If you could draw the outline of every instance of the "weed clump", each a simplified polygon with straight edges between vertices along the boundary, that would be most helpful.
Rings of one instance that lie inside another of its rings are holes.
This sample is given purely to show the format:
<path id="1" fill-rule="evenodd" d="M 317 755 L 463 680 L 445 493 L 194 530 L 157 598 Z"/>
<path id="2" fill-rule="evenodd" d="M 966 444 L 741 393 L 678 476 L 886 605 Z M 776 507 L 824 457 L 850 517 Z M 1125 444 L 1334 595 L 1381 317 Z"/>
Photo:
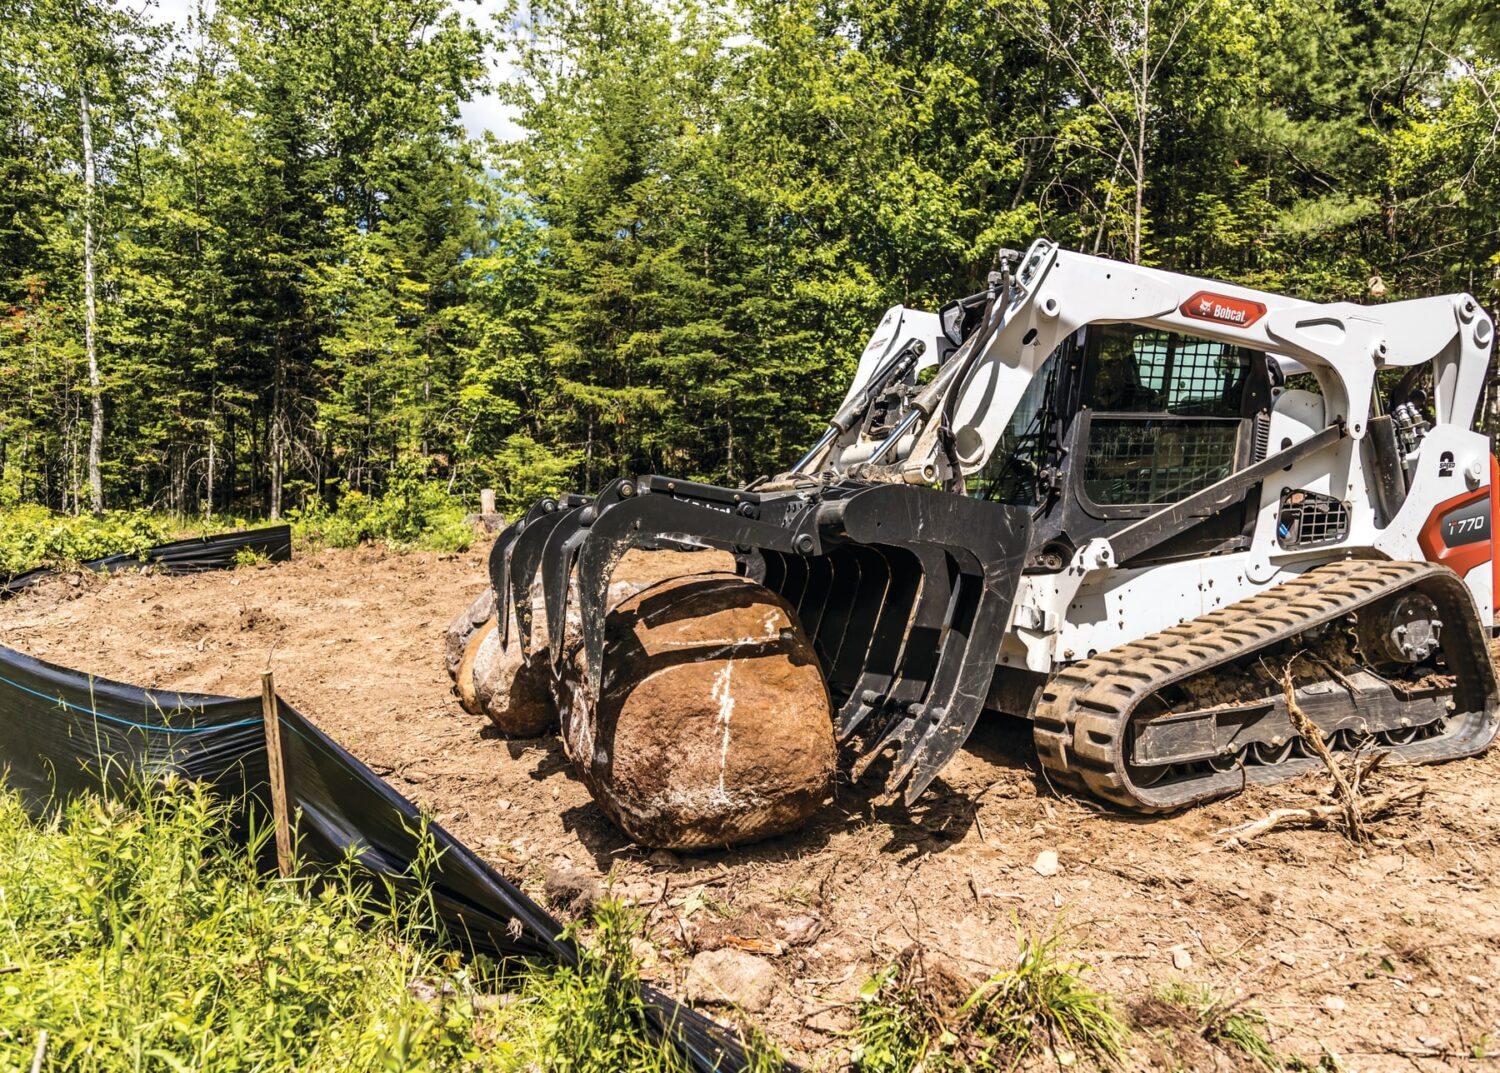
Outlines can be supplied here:
<path id="1" fill-rule="evenodd" d="M 1228 1002 L 1214 996 L 1207 987 L 1174 982 L 1162 988 L 1156 997 L 1145 1000 L 1135 1010 L 1137 1022 L 1142 1021 L 1144 1011 L 1148 1023 L 1142 1027 L 1168 1026 L 1178 1030 L 1195 1032 L 1204 1042 L 1229 1054 L 1245 1058 L 1269 1073 L 1280 1073 L 1286 1066 L 1268 1039 L 1270 1025 L 1264 1014 L 1239 1002 Z M 1167 1017 L 1150 1018 L 1150 1011 L 1160 1009 Z"/>
<path id="2" fill-rule="evenodd" d="M 1058 923 L 1043 935 L 1017 928 L 1018 953 L 1015 965 L 996 974 L 974 989 L 950 968 L 929 965 L 912 949 L 864 986 L 858 1013 L 854 1064 L 863 1073 L 893 1073 L 915 1070 L 931 1073 L 975 1069 L 1013 1069 L 1042 1047 L 1059 1056 L 1083 1054 L 1108 1063 L 1121 1055 L 1126 1033 L 1109 996 L 1088 986 L 1083 979 L 1090 967 L 1062 953 L 1066 930 Z"/>

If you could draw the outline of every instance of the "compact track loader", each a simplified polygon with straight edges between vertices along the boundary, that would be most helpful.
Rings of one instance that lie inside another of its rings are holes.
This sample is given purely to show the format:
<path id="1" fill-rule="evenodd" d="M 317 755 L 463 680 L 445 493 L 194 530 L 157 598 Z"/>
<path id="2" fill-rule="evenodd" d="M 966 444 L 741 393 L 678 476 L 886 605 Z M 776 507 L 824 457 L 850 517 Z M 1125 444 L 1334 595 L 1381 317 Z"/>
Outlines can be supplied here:
<path id="1" fill-rule="evenodd" d="M 1021 256 L 1007 254 L 987 290 L 931 312 L 891 308 L 860 357 L 853 384 L 820 440 L 788 471 L 737 489 L 653 475 L 617 479 L 594 495 L 541 500 L 496 543 L 490 567 L 507 636 L 513 607 L 523 652 L 531 654 L 531 583 L 540 572 L 552 653 L 562 659 L 567 604 L 576 592 L 588 686 L 598 693 L 606 595 L 613 567 L 632 546 L 718 547 L 735 553 L 740 572 L 785 596 L 812 640 L 836 706 L 836 735 L 861 743 L 855 774 L 889 754 L 888 789 L 915 800 L 956 752 L 986 710 L 1030 718 L 1040 760 L 1053 780 L 1144 813 L 1170 810 L 1290 776 L 1318 763 L 1294 727 L 1286 691 L 1336 751 L 1372 744 L 1404 762 L 1434 762 L 1481 752 L 1495 735 L 1500 699 L 1489 651 L 1495 586 L 1492 534 L 1499 486 L 1488 438 L 1472 429 L 1492 345 L 1493 323 L 1470 295 L 1453 295 L 1379 305 L 1319 304 L 1074 253 L 1040 240 Z"/>

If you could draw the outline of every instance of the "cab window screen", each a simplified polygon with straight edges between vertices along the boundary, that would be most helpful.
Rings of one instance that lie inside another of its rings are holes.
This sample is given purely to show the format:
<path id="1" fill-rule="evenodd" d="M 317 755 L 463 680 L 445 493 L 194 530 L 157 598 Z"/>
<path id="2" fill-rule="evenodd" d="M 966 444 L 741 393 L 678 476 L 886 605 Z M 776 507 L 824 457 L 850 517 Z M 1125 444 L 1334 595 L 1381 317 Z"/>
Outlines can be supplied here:
<path id="1" fill-rule="evenodd" d="M 1232 474 L 1235 466 L 1238 424 L 1219 420 L 1185 420 L 1094 417 L 1090 424 L 1083 486 L 1089 500 L 1102 506 L 1163 504 L 1176 502 Z"/>
<path id="2" fill-rule="evenodd" d="M 1090 329 L 1099 333 L 1092 394 L 1092 408 L 1102 412 L 1156 412 L 1181 416 L 1238 417 L 1253 353 L 1242 347 L 1129 324 L 1115 324 Z"/>

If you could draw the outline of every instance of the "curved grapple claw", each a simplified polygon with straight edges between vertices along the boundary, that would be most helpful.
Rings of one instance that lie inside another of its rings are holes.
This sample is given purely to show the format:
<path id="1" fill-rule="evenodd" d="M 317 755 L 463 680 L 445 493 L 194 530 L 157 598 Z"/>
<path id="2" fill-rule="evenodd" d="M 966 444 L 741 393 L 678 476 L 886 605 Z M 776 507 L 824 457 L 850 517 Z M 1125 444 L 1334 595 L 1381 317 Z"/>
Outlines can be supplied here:
<path id="1" fill-rule="evenodd" d="M 904 785 L 908 804 L 922 792 L 967 738 L 982 710 L 1023 565 L 1031 521 L 1026 511 L 915 486 L 848 482 L 806 493 L 760 494 L 652 476 L 612 482 L 593 501 L 577 498 L 525 519 L 501 560 L 514 597 L 523 646 L 530 642 L 530 581 L 540 567 L 554 660 L 562 660 L 570 588 L 576 570 L 589 695 L 599 696 L 609 584 L 614 570 L 629 548 L 643 546 L 714 546 L 735 552 L 740 568 L 788 600 L 811 639 L 832 692 L 841 700 L 834 731 L 845 740 L 875 715 L 883 717 L 873 747 L 856 772 L 882 751 L 896 749 L 887 787 Z"/>

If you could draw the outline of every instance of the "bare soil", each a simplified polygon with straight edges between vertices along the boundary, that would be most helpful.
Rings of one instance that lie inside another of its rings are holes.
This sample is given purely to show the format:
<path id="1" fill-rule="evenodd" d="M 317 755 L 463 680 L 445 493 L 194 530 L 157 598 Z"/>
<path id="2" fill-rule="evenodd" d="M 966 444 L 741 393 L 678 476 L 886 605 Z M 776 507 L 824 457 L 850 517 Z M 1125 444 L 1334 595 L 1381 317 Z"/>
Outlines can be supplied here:
<path id="1" fill-rule="evenodd" d="M 254 694 L 268 665 L 285 697 L 529 892 L 544 899 L 544 877 L 573 870 L 599 879 L 649 910 L 649 941 L 639 944 L 647 975 L 678 995 L 693 951 L 728 944 L 769 957 L 783 986 L 757 1021 L 794 1056 L 817 1070 L 847 1065 L 855 996 L 866 978 L 914 944 L 976 982 L 1014 961 L 1017 927 L 1045 931 L 1064 918 L 1070 946 L 1096 970 L 1091 979 L 1141 1024 L 1126 1068 L 1249 1068 L 1210 1046 L 1163 1046 L 1162 1036 L 1183 1031 L 1153 998 L 1163 984 L 1182 980 L 1267 1014 L 1276 1050 L 1315 1063 L 1331 1052 L 1347 1070 L 1478 1069 L 1500 1046 L 1500 915 L 1495 904 L 1500 818 L 1495 809 L 1500 756 L 1379 774 L 1381 788 L 1416 780 L 1428 787 L 1421 809 L 1371 825 L 1379 844 L 1361 849 L 1328 830 L 1278 830 L 1247 847 L 1226 847 L 1216 831 L 1274 808 L 1308 804 L 1327 779 L 1314 777 L 1164 818 L 1139 818 L 1054 792 L 1032 761 L 1029 727 L 1014 721 L 987 721 L 912 812 L 876 802 L 873 788 L 841 782 L 832 801 L 800 832 L 742 849 L 683 855 L 640 851 L 610 826 L 573 773 L 556 738 L 511 743 L 460 709 L 443 666 L 441 629 L 485 584 L 486 543 L 462 554 L 396 554 L 373 548 L 308 553 L 289 563 L 186 578 L 143 576 L 53 581 L 0 607 L 0 642 L 58 663 L 147 686 L 237 695 Z M 623 575 L 634 580 L 720 565 L 711 556 L 662 555 L 627 559 Z M 1044 850 L 1057 854 L 1058 870 L 1034 867 Z"/>

